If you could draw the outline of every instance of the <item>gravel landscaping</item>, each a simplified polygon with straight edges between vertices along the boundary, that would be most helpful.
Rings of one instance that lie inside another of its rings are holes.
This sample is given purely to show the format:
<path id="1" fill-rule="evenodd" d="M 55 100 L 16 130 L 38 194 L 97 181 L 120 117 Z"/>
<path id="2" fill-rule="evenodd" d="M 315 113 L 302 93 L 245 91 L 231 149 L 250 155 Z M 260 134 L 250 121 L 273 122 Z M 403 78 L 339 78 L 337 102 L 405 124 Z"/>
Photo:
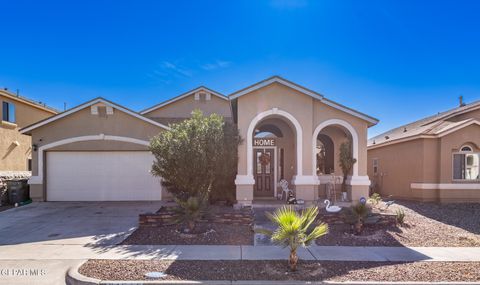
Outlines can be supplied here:
<path id="1" fill-rule="evenodd" d="M 447 204 L 445 205 L 433 203 L 407 202 L 402 201 L 389 207 L 389 211 L 394 213 L 398 209 L 402 209 L 405 213 L 405 224 L 401 226 L 393 225 L 366 225 L 362 234 L 358 236 L 351 234 L 350 226 L 345 224 L 329 224 L 329 234 L 321 238 L 317 242 L 318 245 L 340 245 L 363 246 L 417 246 L 434 247 L 438 246 L 459 247 L 480 247 L 480 204 Z"/>
<path id="2" fill-rule="evenodd" d="M 288 280 L 319 281 L 323 280 L 336 281 L 459 281 L 480 281 L 480 262 L 425 262 L 403 263 L 381 262 L 334 262 L 300 261 L 298 272 L 288 272 L 287 267 L 287 261 L 185 261 L 163 260 L 90 260 L 80 267 L 79 272 L 86 276 L 104 280 L 145 280 L 145 272 L 159 271 L 167 273 L 166 280 Z"/>

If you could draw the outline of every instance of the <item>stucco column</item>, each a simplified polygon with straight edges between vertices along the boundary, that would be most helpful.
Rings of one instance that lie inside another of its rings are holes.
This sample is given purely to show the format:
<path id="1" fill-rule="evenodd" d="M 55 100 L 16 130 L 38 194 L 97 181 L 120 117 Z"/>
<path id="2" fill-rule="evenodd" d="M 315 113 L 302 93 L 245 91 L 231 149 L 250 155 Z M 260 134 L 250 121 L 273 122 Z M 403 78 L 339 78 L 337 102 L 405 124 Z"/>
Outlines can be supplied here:
<path id="1" fill-rule="evenodd" d="M 238 158 L 237 175 L 235 180 L 236 190 L 236 199 L 238 204 L 244 206 L 248 206 L 252 205 L 253 197 L 253 187 L 255 183 L 252 173 L 247 173 L 247 147 L 248 141 L 245 141 L 238 146 Z M 247 131 L 246 127 L 241 126 L 243 127 L 239 127 L 239 131 L 242 138 L 247 138 Z"/>
<path id="2" fill-rule="evenodd" d="M 369 190 L 371 182 L 367 174 L 367 126 L 360 130 L 357 129 L 358 134 L 358 138 L 357 142 L 358 146 L 358 154 L 356 158 L 357 160 L 357 165 L 358 173 L 348 177 L 346 183 L 351 186 L 351 195 L 350 199 L 354 202 L 358 202 L 360 198 L 364 197 L 365 198 L 369 198 Z"/>

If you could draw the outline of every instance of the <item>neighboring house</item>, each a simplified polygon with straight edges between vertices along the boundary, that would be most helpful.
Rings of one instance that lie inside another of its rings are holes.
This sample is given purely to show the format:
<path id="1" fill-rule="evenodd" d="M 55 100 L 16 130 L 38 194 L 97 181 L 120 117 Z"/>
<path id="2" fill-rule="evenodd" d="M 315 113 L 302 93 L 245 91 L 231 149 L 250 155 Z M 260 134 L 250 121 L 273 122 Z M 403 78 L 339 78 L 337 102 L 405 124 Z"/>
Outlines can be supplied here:
<path id="1" fill-rule="evenodd" d="M 459 107 L 394 129 L 370 139 L 368 147 L 368 173 L 374 184 L 374 188 L 383 195 L 391 195 L 396 198 L 426 201 L 453 202 L 480 202 L 480 178 L 479 174 L 480 158 L 480 101 L 465 105 L 461 101 Z"/>
<path id="2" fill-rule="evenodd" d="M 19 129 L 26 126 L 41 120 L 52 116 L 58 113 L 57 111 L 44 105 L 26 98 L 12 94 L 6 90 L 0 90 L 0 103 L 1 107 L 0 112 L 1 123 L 0 128 L 0 171 L 1 175 L 5 175 L 5 173 L 9 173 L 30 171 L 31 166 L 32 148 L 31 137 L 20 133 Z"/>
<path id="3" fill-rule="evenodd" d="M 335 176 L 341 177 L 341 171 L 338 165 L 338 151 L 340 143 L 350 140 L 354 157 L 358 159 L 347 182 L 351 189 L 351 198 L 356 200 L 367 195 L 370 183 L 367 173 L 367 128 L 379 122 L 373 118 L 327 99 L 322 95 L 279 77 L 275 76 L 226 96 L 205 87 L 200 87 L 138 113 L 102 98 L 97 98 L 50 118 L 24 128 L 21 132 L 32 136 L 33 150 L 33 176 L 30 180 L 30 194 L 34 200 L 61 201 L 110 201 L 133 200 L 162 200 L 162 193 L 159 179 L 151 176 L 150 172 L 153 156 L 148 150 L 149 140 L 155 135 L 169 128 L 167 124 L 188 118 L 195 108 L 203 110 L 206 114 L 217 113 L 237 124 L 244 142 L 239 147 L 238 175 L 235 181 L 237 201 L 241 204 L 250 205 L 255 199 L 274 198 L 282 191 L 276 184 L 282 179 L 289 181 L 298 198 L 312 202 L 325 194 L 324 187 Z"/>

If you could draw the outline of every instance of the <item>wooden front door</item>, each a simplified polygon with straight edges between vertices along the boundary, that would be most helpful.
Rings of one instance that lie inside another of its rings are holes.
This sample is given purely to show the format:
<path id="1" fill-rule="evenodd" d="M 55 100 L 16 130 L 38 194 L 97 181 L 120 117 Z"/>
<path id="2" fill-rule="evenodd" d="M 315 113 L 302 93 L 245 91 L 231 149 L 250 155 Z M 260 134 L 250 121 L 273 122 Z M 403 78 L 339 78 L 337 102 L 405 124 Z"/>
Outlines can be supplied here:
<path id="1" fill-rule="evenodd" d="M 255 182 L 254 191 L 254 195 L 258 197 L 274 197 L 274 186 L 275 188 L 274 177 L 275 166 L 274 155 L 274 149 L 254 149 L 254 172 Z"/>

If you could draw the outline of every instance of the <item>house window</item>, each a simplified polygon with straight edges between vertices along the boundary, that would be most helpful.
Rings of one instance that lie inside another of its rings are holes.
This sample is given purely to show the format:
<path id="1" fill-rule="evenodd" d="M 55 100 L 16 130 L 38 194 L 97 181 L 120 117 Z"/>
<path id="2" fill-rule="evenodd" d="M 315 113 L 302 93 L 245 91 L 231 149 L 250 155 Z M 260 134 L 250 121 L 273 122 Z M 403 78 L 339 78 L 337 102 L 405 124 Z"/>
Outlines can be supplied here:
<path id="1" fill-rule="evenodd" d="M 32 160 L 30 157 L 27 161 L 27 169 L 28 171 L 32 171 Z"/>
<path id="2" fill-rule="evenodd" d="M 378 174 L 378 159 L 374 158 L 376 159 L 373 159 L 373 172 L 374 176 L 377 176 Z"/>
<path id="3" fill-rule="evenodd" d="M 2 102 L 2 112 L 3 110 L 2 120 L 5 121 L 13 123 L 15 123 L 15 105 L 11 103 L 7 102 Z"/>
<path id="4" fill-rule="evenodd" d="M 480 153 L 475 153 L 470 146 L 463 146 L 459 152 L 453 154 L 453 180 L 480 180 Z"/>

